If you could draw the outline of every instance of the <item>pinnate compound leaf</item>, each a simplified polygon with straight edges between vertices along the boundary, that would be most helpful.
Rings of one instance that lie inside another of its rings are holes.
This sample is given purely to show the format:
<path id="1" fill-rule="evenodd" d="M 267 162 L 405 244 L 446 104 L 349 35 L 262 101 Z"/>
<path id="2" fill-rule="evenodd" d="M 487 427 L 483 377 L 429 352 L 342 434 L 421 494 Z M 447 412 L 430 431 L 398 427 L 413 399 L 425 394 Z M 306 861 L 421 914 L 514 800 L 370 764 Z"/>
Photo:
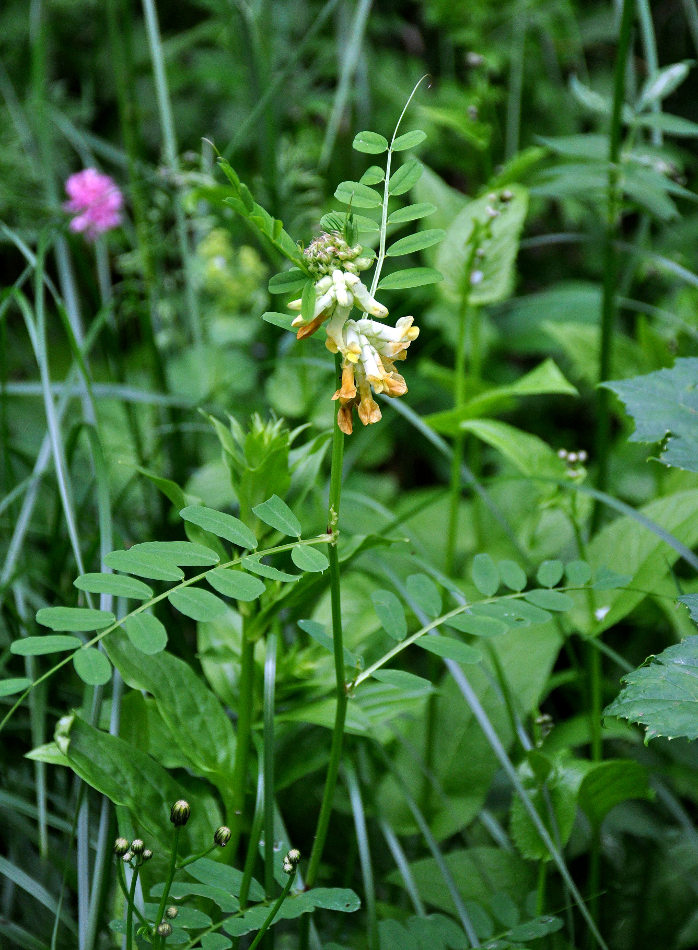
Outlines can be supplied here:
<path id="1" fill-rule="evenodd" d="M 443 658 L 450 659 L 462 664 L 469 664 L 481 662 L 481 653 L 472 647 L 456 639 L 437 635 L 426 635 L 421 637 L 416 641 L 417 645 L 430 652 Z"/>
<path id="2" fill-rule="evenodd" d="M 102 573 L 88 573 L 80 576 L 74 581 L 74 586 L 78 589 L 92 593 L 109 594 L 114 596 L 140 600 L 147 600 L 153 596 L 153 591 L 148 585 L 134 578 L 122 575 Z"/>
<path id="3" fill-rule="evenodd" d="M 242 567 L 260 576 L 287 583 L 291 583 L 299 581 L 303 575 L 299 574 L 292 574 L 262 562 L 258 557 L 247 556 L 242 559 Z"/>
<path id="4" fill-rule="evenodd" d="M 0 698 L 18 693 L 23 691 L 32 685 L 32 680 L 25 677 L 19 677 L 2 680 L 0 680 Z"/>
<path id="5" fill-rule="evenodd" d="M 351 147 L 360 152 L 370 154 L 380 154 L 385 152 L 389 149 L 389 144 L 386 138 L 381 134 L 371 131 L 360 131 L 355 137 Z"/>
<path id="6" fill-rule="evenodd" d="M 667 440 L 659 459 L 666 465 L 698 472 L 698 426 L 696 422 L 698 411 L 698 357 L 677 359 L 673 367 L 630 379 L 601 384 L 616 393 L 625 405 L 628 413 L 634 419 L 636 428 L 630 437 L 631 441 L 651 443 Z"/>
<path id="7" fill-rule="evenodd" d="M 490 597 L 495 595 L 500 585 L 500 574 L 497 566 L 490 555 L 486 553 L 481 553 L 474 557 L 471 571 L 473 583 L 481 594 L 487 597 Z"/>
<path id="8" fill-rule="evenodd" d="M 158 580 L 169 581 L 178 581 L 184 579 L 184 574 L 179 567 L 170 560 L 157 554 L 134 551 L 130 549 L 113 551 L 105 557 L 105 564 L 114 570 Z"/>
<path id="9" fill-rule="evenodd" d="M 52 607 L 40 609 L 37 613 L 36 619 L 38 623 L 55 631 L 87 632 L 99 630 L 109 626 L 115 622 L 115 616 L 111 612 L 86 608 Z"/>
<path id="10" fill-rule="evenodd" d="M 443 275 L 438 271 L 433 268 L 427 267 L 413 267 L 394 272 L 386 276 L 379 282 L 378 289 L 383 290 L 390 290 L 407 289 L 437 283 L 443 279 Z"/>
<path id="11" fill-rule="evenodd" d="M 160 554 L 178 566 L 210 566 L 219 563 L 219 555 L 203 545 L 188 541 L 150 541 L 134 545 L 128 550 L 144 553 Z"/>
<path id="12" fill-rule="evenodd" d="M 470 614 L 462 613 L 451 618 L 447 621 L 447 625 L 463 632 L 476 636 L 481 636 L 486 637 L 493 636 L 497 636 L 507 632 L 509 628 L 508 624 L 498 618 L 469 613 Z"/>
<path id="13" fill-rule="evenodd" d="M 228 608 L 224 601 L 209 591 L 196 587 L 183 587 L 174 590 L 168 594 L 168 600 L 180 612 L 196 621 L 204 622 L 213 620 L 225 613 Z"/>
<path id="14" fill-rule="evenodd" d="M 300 537 L 301 533 L 301 525 L 298 519 L 285 502 L 275 494 L 267 500 L 253 507 L 254 514 L 264 523 L 286 535 Z"/>
<path id="15" fill-rule="evenodd" d="M 393 592 L 386 590 L 377 590 L 372 593 L 371 598 L 378 618 L 385 632 L 394 640 L 401 641 L 407 635 L 407 623 L 403 606 L 401 602 Z"/>
<path id="16" fill-rule="evenodd" d="M 329 561 L 324 553 L 316 548 L 305 545 L 298 545 L 291 550 L 291 558 L 296 566 L 301 570 L 307 572 L 321 572 L 327 569 L 329 565 Z"/>
<path id="17" fill-rule="evenodd" d="M 445 232 L 441 229 L 427 229 L 412 234 L 398 240 L 388 247 L 386 252 L 386 256 L 391 257 L 403 255 L 416 252 L 439 243 L 443 239 Z"/>
<path id="18" fill-rule="evenodd" d="M 402 165 L 391 175 L 388 186 L 389 194 L 392 196 L 404 194 L 414 186 L 421 176 L 423 169 L 422 165 L 415 159 L 410 159 Z"/>
<path id="19" fill-rule="evenodd" d="M 562 578 L 564 569 L 561 561 L 557 560 L 546 560 L 540 564 L 536 577 L 542 587 L 551 588 L 555 586 Z"/>
<path id="20" fill-rule="evenodd" d="M 650 662 L 624 677 L 624 686 L 617 698 L 604 710 L 604 715 L 611 715 L 644 725 L 646 729 L 646 741 L 661 736 L 672 738 L 682 737 L 691 740 L 698 738 L 698 636 L 690 636 L 680 643 L 671 646 L 655 657 L 650 658 Z"/>
<path id="21" fill-rule="evenodd" d="M 525 588 L 527 581 L 527 575 L 518 563 L 511 560 L 503 560 L 498 563 L 500 576 L 503 584 L 512 591 L 519 592 Z"/>
<path id="22" fill-rule="evenodd" d="M 104 685 L 111 679 L 112 667 L 106 655 L 96 648 L 86 648 L 75 652 L 73 656 L 73 665 L 78 675 L 86 684 L 94 686 Z"/>
<path id="23" fill-rule="evenodd" d="M 264 582 L 260 578 L 239 570 L 223 568 L 206 573 L 206 578 L 213 588 L 225 596 L 245 602 L 253 601 L 266 591 Z"/>
<path id="24" fill-rule="evenodd" d="M 403 207 L 394 211 L 388 216 L 387 223 L 391 225 L 408 222 L 426 217 L 434 213 L 437 209 L 435 205 L 429 202 L 418 202 Z"/>
<path id="25" fill-rule="evenodd" d="M 402 134 L 396 137 L 392 144 L 392 151 L 403 151 L 415 147 L 425 141 L 427 137 L 426 132 L 416 129 Z"/>
<path id="26" fill-rule="evenodd" d="M 165 649 L 168 640 L 168 636 L 165 628 L 161 621 L 153 615 L 148 613 L 137 613 L 127 618 L 123 624 L 130 641 L 136 649 L 147 655 L 153 655 Z"/>
<path id="27" fill-rule="evenodd" d="M 76 637 L 64 635 L 29 636 L 15 641 L 10 645 L 10 652 L 15 655 L 28 656 L 36 656 L 75 650 L 82 646 L 82 641 Z"/>
<path id="28" fill-rule="evenodd" d="M 573 587 L 580 587 L 586 585 L 590 581 L 592 574 L 591 567 L 586 561 L 580 560 L 576 560 L 568 563 L 565 567 L 565 573 L 568 584 Z"/>
<path id="29" fill-rule="evenodd" d="M 257 540 L 254 534 L 244 523 L 234 516 L 203 506 L 188 506 L 180 511 L 180 516 L 186 521 L 194 524 L 211 533 L 245 549 L 254 549 L 257 545 Z"/>
<path id="30" fill-rule="evenodd" d="M 524 594 L 525 599 L 528 603 L 540 608 L 545 611 L 566 611 L 570 609 L 574 606 L 574 601 L 567 595 L 559 591 L 544 589 L 532 589 Z"/>
<path id="31" fill-rule="evenodd" d="M 353 208 L 362 208 L 367 209 L 380 207 L 382 204 L 381 196 L 372 188 L 359 182 L 351 181 L 343 181 L 336 189 L 334 194 L 337 199 L 343 203 L 349 205 Z"/>

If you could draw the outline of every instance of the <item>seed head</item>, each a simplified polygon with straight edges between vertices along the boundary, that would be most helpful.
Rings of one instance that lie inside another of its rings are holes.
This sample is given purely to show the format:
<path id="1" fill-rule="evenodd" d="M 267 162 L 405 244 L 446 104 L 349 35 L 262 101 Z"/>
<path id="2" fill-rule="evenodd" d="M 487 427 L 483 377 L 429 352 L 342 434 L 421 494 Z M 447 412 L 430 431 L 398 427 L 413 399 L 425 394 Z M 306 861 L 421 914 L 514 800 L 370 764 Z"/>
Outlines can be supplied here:
<path id="1" fill-rule="evenodd" d="M 190 815 L 190 805 L 186 800 L 180 799 L 173 804 L 170 814 L 170 820 L 177 828 L 186 825 Z"/>

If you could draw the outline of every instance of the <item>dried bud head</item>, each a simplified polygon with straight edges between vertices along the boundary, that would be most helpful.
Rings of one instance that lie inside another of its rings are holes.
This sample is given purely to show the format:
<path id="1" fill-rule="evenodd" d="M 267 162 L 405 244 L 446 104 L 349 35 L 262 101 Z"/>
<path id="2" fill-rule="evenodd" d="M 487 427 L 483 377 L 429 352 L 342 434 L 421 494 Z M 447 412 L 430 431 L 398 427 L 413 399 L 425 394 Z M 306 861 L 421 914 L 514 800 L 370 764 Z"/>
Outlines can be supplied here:
<path id="1" fill-rule="evenodd" d="M 170 816 L 170 820 L 177 828 L 186 825 L 190 815 L 190 806 L 188 802 L 182 799 L 174 803 L 171 809 Z"/>

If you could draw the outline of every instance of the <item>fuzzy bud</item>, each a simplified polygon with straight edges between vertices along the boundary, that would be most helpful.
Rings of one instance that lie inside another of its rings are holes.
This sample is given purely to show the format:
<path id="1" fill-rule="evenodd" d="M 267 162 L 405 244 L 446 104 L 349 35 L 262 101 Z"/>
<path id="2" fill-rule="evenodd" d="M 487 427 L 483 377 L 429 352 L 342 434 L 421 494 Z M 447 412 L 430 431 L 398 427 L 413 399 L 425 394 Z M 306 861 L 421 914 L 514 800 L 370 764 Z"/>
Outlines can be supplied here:
<path id="1" fill-rule="evenodd" d="M 151 849 L 144 849 L 141 855 L 142 862 L 145 862 L 149 860 L 153 857 L 153 853 Z"/>
<path id="2" fill-rule="evenodd" d="M 120 857 L 124 855 L 129 851 L 130 845 L 127 839 L 123 837 L 118 837 L 115 841 L 113 848 L 114 854 Z"/>
<path id="3" fill-rule="evenodd" d="M 128 850 L 123 854 L 122 859 L 124 863 L 128 863 L 133 859 L 134 855 L 132 851 Z"/>
<path id="4" fill-rule="evenodd" d="M 143 853 L 145 847 L 143 839 L 137 838 L 132 841 L 131 846 L 131 850 L 134 854 L 139 855 Z"/>
<path id="5" fill-rule="evenodd" d="M 185 800 L 181 799 L 173 804 L 170 814 L 170 820 L 177 828 L 186 825 L 190 815 L 190 804 Z"/>
<path id="6" fill-rule="evenodd" d="M 214 840 L 215 844 L 222 848 L 226 846 L 230 840 L 231 836 L 231 830 L 226 826 L 221 826 L 214 832 Z"/>
<path id="7" fill-rule="evenodd" d="M 178 914 L 178 908 L 174 905 L 167 907 L 166 912 L 166 918 L 172 919 L 176 918 Z"/>
<path id="8" fill-rule="evenodd" d="M 165 938 L 171 935 L 173 929 L 171 924 L 167 921 L 163 920 L 158 926 L 156 931 L 158 935 Z"/>

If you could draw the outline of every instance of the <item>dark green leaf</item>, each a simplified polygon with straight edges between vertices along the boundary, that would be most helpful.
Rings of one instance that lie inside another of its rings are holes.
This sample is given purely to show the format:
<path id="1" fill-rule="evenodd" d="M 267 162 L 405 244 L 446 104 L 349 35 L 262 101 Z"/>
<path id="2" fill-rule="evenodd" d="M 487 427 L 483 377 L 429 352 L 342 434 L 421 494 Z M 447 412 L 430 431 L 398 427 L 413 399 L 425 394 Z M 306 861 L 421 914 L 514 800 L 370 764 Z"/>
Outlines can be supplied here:
<path id="1" fill-rule="evenodd" d="M 100 630 L 115 623 L 115 616 L 111 612 L 86 608 L 51 607 L 41 609 L 37 612 L 36 619 L 38 623 L 56 631 L 84 632 Z"/>
<path id="2" fill-rule="evenodd" d="M 394 272 L 381 279 L 378 285 L 378 289 L 385 290 L 392 290 L 407 289 L 437 283 L 443 279 L 443 275 L 438 271 L 429 267 L 413 267 Z"/>
<path id="3" fill-rule="evenodd" d="M 471 572 L 473 582 L 480 593 L 487 597 L 495 595 L 500 585 L 500 575 L 497 566 L 490 555 L 486 553 L 482 553 L 474 556 Z"/>
<path id="4" fill-rule="evenodd" d="M 563 926 L 563 920 L 552 916 L 544 916 L 518 925 L 510 930 L 507 935 L 510 940 L 527 942 L 541 938 L 549 934 L 559 931 Z"/>
<path id="5" fill-rule="evenodd" d="M 388 216 L 387 223 L 390 225 L 417 220 L 430 215 L 434 213 L 437 209 L 434 204 L 427 202 L 421 202 L 408 205 L 393 212 Z"/>
<path id="6" fill-rule="evenodd" d="M 301 570 L 307 572 L 321 572 L 327 569 L 329 565 L 329 561 L 324 553 L 316 548 L 305 545 L 297 545 L 291 551 L 291 557 L 295 565 Z"/>
<path id="7" fill-rule="evenodd" d="M 316 292 L 315 285 L 312 279 L 307 279 L 303 287 L 301 298 L 301 315 L 304 321 L 309 323 L 314 317 L 314 312 L 316 297 Z"/>
<path id="8" fill-rule="evenodd" d="M 389 144 L 386 138 L 380 134 L 370 131 L 363 131 L 358 133 L 353 140 L 352 147 L 359 152 L 371 154 L 380 154 L 388 150 Z"/>
<path id="9" fill-rule="evenodd" d="M 578 802 L 594 827 L 599 828 L 604 819 L 613 807 L 627 800 L 652 798 L 653 794 L 649 786 L 647 768 L 634 760 L 614 760 L 595 764 L 586 774 L 579 789 Z"/>
<path id="10" fill-rule="evenodd" d="M 289 294 L 301 291 L 308 279 L 308 275 L 299 268 L 294 267 L 274 275 L 270 279 L 268 283 L 268 289 L 271 294 Z"/>
<path id="11" fill-rule="evenodd" d="M 266 501 L 253 507 L 254 514 L 266 524 L 286 535 L 300 537 L 302 529 L 300 523 L 295 515 L 283 500 L 274 494 Z"/>
<path id="12" fill-rule="evenodd" d="M 445 232 L 440 229 L 431 229 L 417 232 L 413 234 L 400 239 L 389 246 L 386 252 L 386 256 L 390 257 L 403 255 L 416 252 L 439 243 L 443 239 Z"/>
<path id="13" fill-rule="evenodd" d="M 184 520 L 197 525 L 207 531 L 225 539 L 234 544 L 246 549 L 254 549 L 257 545 L 257 540 L 253 533 L 243 522 L 231 515 L 204 506 L 190 506 L 180 510 L 180 515 Z"/>
<path id="14" fill-rule="evenodd" d="M 337 188 L 334 193 L 336 198 L 340 201 L 354 208 L 359 208 L 368 209 L 381 207 L 382 203 L 382 197 L 372 188 L 359 182 L 349 181 L 343 181 Z"/>
<path id="15" fill-rule="evenodd" d="M 201 883 L 227 892 L 235 897 L 239 896 L 243 880 L 243 873 L 234 868 L 208 858 L 201 858 L 186 866 L 186 873 Z M 253 901 L 262 901 L 265 897 L 264 888 L 252 877 L 249 892 L 249 899 Z"/>
<path id="16" fill-rule="evenodd" d="M 178 566 L 209 566 L 217 564 L 220 559 L 218 554 L 203 545 L 187 541 L 170 541 L 166 542 L 152 541 L 133 545 L 129 550 L 134 552 L 159 554 Z"/>
<path id="17" fill-rule="evenodd" d="M 428 651 L 441 657 L 453 660 L 459 663 L 466 664 L 479 663 L 482 658 L 480 653 L 472 647 L 456 639 L 435 635 L 424 635 L 416 641 L 417 645 Z"/>
<path id="18" fill-rule="evenodd" d="M 246 602 L 257 599 L 266 589 L 265 584 L 257 577 L 243 571 L 226 568 L 220 568 L 206 573 L 206 578 L 213 588 L 225 596 Z"/>
<path id="19" fill-rule="evenodd" d="M 136 579 L 124 575 L 97 573 L 88 573 L 80 576 L 74 581 L 74 586 L 81 590 L 92 593 L 109 594 L 114 596 L 142 600 L 147 600 L 153 596 L 153 591 L 148 585 Z"/>
<path id="20" fill-rule="evenodd" d="M 147 655 L 153 655 L 165 649 L 168 640 L 168 636 L 165 627 L 154 615 L 147 613 L 137 613 L 127 618 L 123 625 L 130 641 L 136 649 Z"/>
<path id="21" fill-rule="evenodd" d="M 549 560 L 541 563 L 537 573 L 537 580 L 542 587 L 551 588 L 555 586 L 562 578 L 564 569 L 561 561 L 557 560 Z"/>
<path id="22" fill-rule="evenodd" d="M 427 137 L 425 131 L 416 129 L 402 134 L 395 138 L 392 144 L 392 151 L 403 151 L 415 147 L 423 142 Z"/>
<path id="23" fill-rule="evenodd" d="M 13 642 L 10 647 L 10 652 L 15 655 L 28 656 L 34 656 L 74 650 L 82 646 L 82 641 L 76 637 L 65 635 L 46 635 L 44 636 L 27 637 Z"/>
<path id="24" fill-rule="evenodd" d="M 393 592 L 386 590 L 377 590 L 372 593 L 371 598 L 378 618 L 383 628 L 390 637 L 397 641 L 401 641 L 407 635 L 407 623 L 403 606 L 401 602 Z"/>
<path id="25" fill-rule="evenodd" d="M 112 569 L 149 578 L 166 581 L 178 581 L 184 579 L 184 573 L 174 564 L 169 560 L 159 555 L 134 552 L 130 550 L 117 550 L 105 556 L 105 564 Z"/>
<path id="26" fill-rule="evenodd" d="M 78 675 L 86 684 L 94 686 L 104 685 L 111 679 L 112 667 L 106 655 L 94 647 L 78 650 L 73 656 L 73 665 Z"/>
<path id="27" fill-rule="evenodd" d="M 389 181 L 388 189 L 391 196 L 400 195 L 405 193 L 413 187 L 419 179 L 422 173 L 422 165 L 415 159 L 409 159 L 392 174 Z"/>
<path id="28" fill-rule="evenodd" d="M 196 587 L 182 587 L 174 590 L 168 594 L 168 600 L 177 610 L 194 620 L 202 622 L 210 621 L 224 614 L 228 608 L 224 601 L 209 591 Z"/>

